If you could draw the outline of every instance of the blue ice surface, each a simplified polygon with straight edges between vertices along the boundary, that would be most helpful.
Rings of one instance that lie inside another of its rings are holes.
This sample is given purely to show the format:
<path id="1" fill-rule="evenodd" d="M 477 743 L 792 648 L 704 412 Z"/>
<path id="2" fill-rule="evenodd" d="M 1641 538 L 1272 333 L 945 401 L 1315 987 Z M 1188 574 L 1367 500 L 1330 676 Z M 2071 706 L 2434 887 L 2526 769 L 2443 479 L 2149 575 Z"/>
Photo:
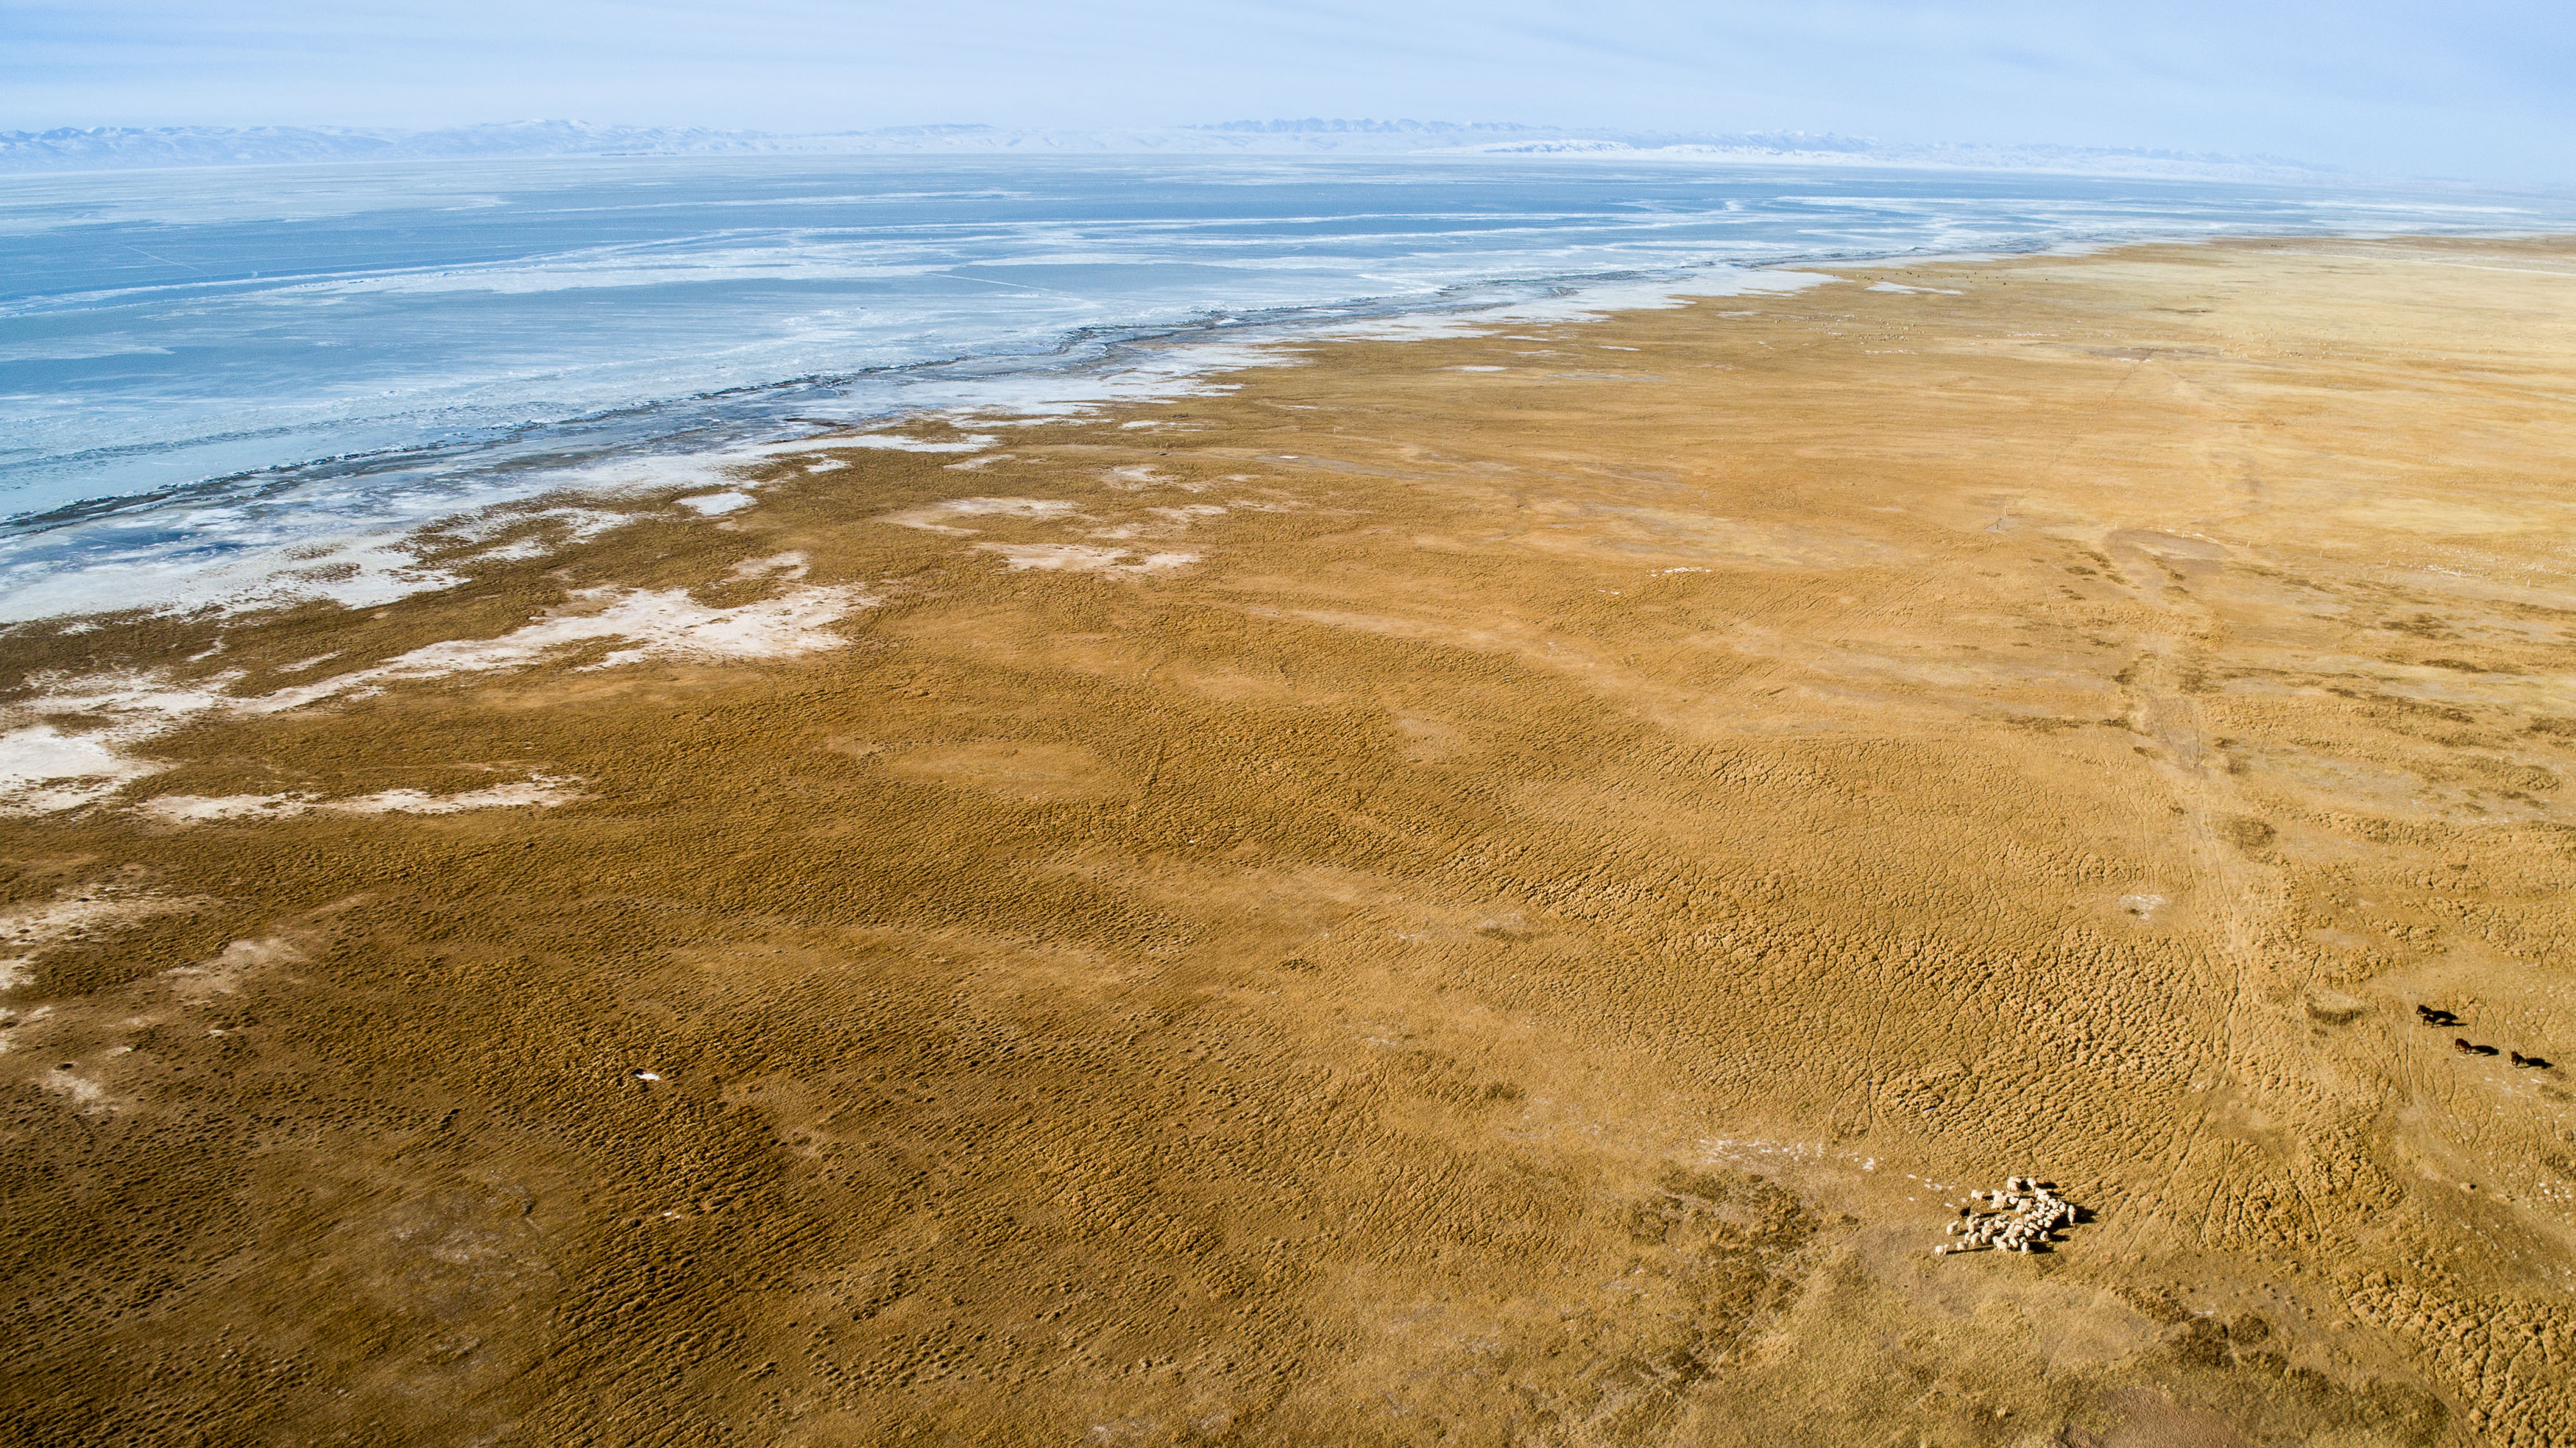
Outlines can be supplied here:
<path id="1" fill-rule="evenodd" d="M 1300 324 L 1530 299 L 1609 280 L 1667 277 L 1719 266 L 2260 234 L 2515 232 L 2576 228 L 2570 199 L 2441 188 L 2299 187 L 2045 174 L 1560 159 L 986 158 L 752 156 L 334 165 L 0 177 L 0 619 L 21 591 L 55 612 L 88 575 L 113 592 L 316 537 L 528 494 L 609 458 L 695 452 L 935 406 L 1010 405 L 1038 379 L 1114 369 L 1147 339 L 1290 333 Z M 98 608 L 153 600 L 101 595 Z"/>

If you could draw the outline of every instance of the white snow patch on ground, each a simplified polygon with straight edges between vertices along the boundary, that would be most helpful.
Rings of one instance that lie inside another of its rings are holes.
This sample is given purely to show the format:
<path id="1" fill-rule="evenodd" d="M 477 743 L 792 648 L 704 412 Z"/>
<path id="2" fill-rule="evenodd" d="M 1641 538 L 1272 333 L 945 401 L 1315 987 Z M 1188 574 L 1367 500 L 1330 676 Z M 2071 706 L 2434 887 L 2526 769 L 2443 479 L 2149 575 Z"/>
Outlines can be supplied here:
<path id="1" fill-rule="evenodd" d="M 312 544 L 299 539 L 294 546 L 249 540 L 219 554 L 178 548 L 113 557 L 15 581 L 0 597 L 0 623 L 100 612 L 124 606 L 169 614 L 208 607 L 240 613 L 316 599 L 332 600 L 354 609 L 379 606 L 416 592 L 453 586 L 464 581 L 460 575 L 422 565 L 412 546 L 412 529 L 407 525 Z M 178 520 L 191 537 L 236 538 L 242 531 L 190 518 Z"/>
<path id="2" fill-rule="evenodd" d="M 738 469 L 760 462 L 768 450 L 755 448 L 738 448 L 695 455 L 639 455 L 531 476 L 550 492 L 561 489 L 596 495 L 656 492 L 667 489 L 728 488 L 739 486 Z"/>
<path id="3" fill-rule="evenodd" d="M 1071 501 L 1016 498 L 970 497 L 947 500 L 881 516 L 879 521 L 940 533 L 962 535 L 980 531 L 974 528 L 959 526 L 949 520 L 966 517 L 1002 517 L 1029 520 L 1058 520 L 1076 515 L 1079 505 Z"/>
<path id="4" fill-rule="evenodd" d="M 768 446 L 759 450 L 764 456 L 848 448 L 882 449 L 922 453 L 963 453 L 980 452 L 993 446 L 998 439 L 989 434 L 969 434 L 963 438 L 946 442 L 923 440 L 897 434 L 856 434 L 812 439 Z"/>
<path id="5" fill-rule="evenodd" d="M 566 507 L 535 511 L 497 510 L 461 523 L 440 524 L 422 532 L 419 541 L 426 544 L 484 541 L 531 524 L 539 525 L 514 542 L 490 547 L 472 555 L 472 562 L 525 561 L 540 558 L 639 520 L 642 515 L 588 508 Z"/>
<path id="6" fill-rule="evenodd" d="M 472 556 L 474 562 L 525 562 L 543 558 L 555 550 L 555 545 L 547 539 L 533 537 L 493 548 Z"/>
<path id="7" fill-rule="evenodd" d="M 381 683 L 528 667 L 561 649 L 610 639 L 628 642 L 585 668 L 609 668 L 657 657 L 716 660 L 790 656 L 843 646 L 847 641 L 826 628 L 850 612 L 881 601 L 848 586 L 801 586 L 773 598 L 726 609 L 697 603 L 685 589 L 626 589 L 611 586 L 574 591 L 569 604 L 503 636 L 482 640 L 450 640 L 423 646 L 379 665 L 299 689 L 263 696 L 255 713 L 295 707 L 336 695 L 373 693 Z"/>
<path id="8" fill-rule="evenodd" d="M 164 795 L 137 805 L 137 812 L 166 823 L 183 824 L 246 818 L 282 818 L 307 811 L 314 804 L 309 796 L 280 794 L 222 796 Z"/>
<path id="9" fill-rule="evenodd" d="M 195 909 L 208 902 L 194 898 L 176 898 L 108 883 L 66 888 L 51 902 L 20 907 L 0 917 L 0 948 L 13 954 L 0 960 L 0 990 L 18 989 L 29 982 L 38 951 L 56 943 L 122 927 L 154 915 Z"/>
<path id="10" fill-rule="evenodd" d="M 1199 561 L 1199 555 L 1190 553 L 1153 553 L 1133 562 L 1134 550 L 1072 544 L 1017 545 L 986 543 L 976 547 L 1002 556 L 1012 571 L 1030 570 L 1110 573 L 1136 575 L 1173 571 Z"/>
<path id="11" fill-rule="evenodd" d="M 130 754 L 130 747 L 222 703 L 223 695 L 208 689 L 171 687 L 139 674 L 119 673 L 70 682 L 40 679 L 36 682 L 55 686 L 48 692 L 9 711 L 21 725 L 0 736 L 0 815 L 31 815 L 74 808 L 103 798 L 132 781 L 168 767 Z M 65 715 L 105 718 L 105 724 L 71 733 L 45 717 Z"/>
<path id="12" fill-rule="evenodd" d="M 104 1088 L 98 1081 L 71 1073 L 52 1071 L 42 1073 L 34 1078 L 36 1084 L 49 1091 L 69 1097 L 75 1104 L 84 1108 L 97 1106 L 104 1098 Z"/>
<path id="13" fill-rule="evenodd" d="M 1678 307 L 1698 298 L 1793 292 L 1839 279 L 1828 275 L 1781 270 L 1753 270 L 1720 266 L 1672 279 L 1611 281 L 1583 285 L 1552 297 L 1455 312 L 1373 319 L 1310 334 L 1329 339 L 1414 340 L 1489 336 L 1494 325 L 1589 323 L 1613 312 Z M 1555 340 L 1522 336 L 1516 340 Z"/>
<path id="14" fill-rule="evenodd" d="M 537 775 L 529 780 L 436 797 L 417 790 L 399 789 L 318 806 L 326 811 L 355 814 L 403 813 L 433 815 L 492 808 L 555 807 L 586 797 L 570 787 L 571 779 Z"/>
<path id="15" fill-rule="evenodd" d="M 717 516 L 733 512 L 754 503 L 757 499 L 751 494 L 739 491 L 730 491 L 676 499 L 679 506 L 703 516 Z"/>
<path id="16" fill-rule="evenodd" d="M 366 517 L 348 519 L 338 535 L 317 538 L 306 524 L 281 522 L 272 508 L 222 504 L 158 513 L 170 541 L 58 569 L 26 566 L 0 580 L 0 623 L 131 608 L 166 614 L 208 608 L 237 614 L 322 599 L 364 609 L 467 581 L 448 567 L 422 561 L 435 551 L 499 536 L 535 520 L 551 525 L 477 555 L 480 561 L 529 561 L 636 520 L 639 515 L 602 507 L 572 506 L 530 511 L 528 500 L 574 490 L 605 500 L 635 492 L 736 487 L 736 468 L 760 461 L 757 453 L 729 452 L 691 458 L 644 457 L 563 470 L 532 470 L 483 487 L 366 499 Z M 327 517 L 348 498 L 316 495 L 308 512 Z"/>
<path id="17" fill-rule="evenodd" d="M 441 523 L 426 531 L 430 537 L 463 542 L 487 541 L 531 524 L 541 525 L 543 532 L 563 541 L 582 542 L 638 520 L 641 515 L 586 507 L 562 507 L 532 510 L 508 508 L 495 509 L 475 517 Z"/>
<path id="18" fill-rule="evenodd" d="M 137 812 L 171 825 L 226 820 L 289 818 L 308 813 L 441 815 L 488 808 L 555 807 L 587 797 L 571 787 L 577 779 L 539 775 L 523 781 L 441 796 L 414 789 L 398 789 L 338 800 L 320 800 L 309 794 L 250 795 L 213 797 L 178 795 L 161 796 L 137 806 Z"/>
<path id="19" fill-rule="evenodd" d="M 303 961 L 306 957 L 293 943 L 279 937 L 235 940 L 214 958 L 191 965 L 174 967 L 166 971 L 183 996 L 199 1000 L 209 995 L 235 992 L 244 974 L 266 967 Z"/>
<path id="20" fill-rule="evenodd" d="M 120 754 L 106 731 L 85 735 L 65 735 L 50 724 L 36 724 L 0 736 L 0 814 L 23 815 L 44 813 L 76 806 L 109 795 L 133 779 L 152 773 L 163 766 Z"/>
<path id="21" fill-rule="evenodd" d="M 768 599 L 728 608 L 700 604 L 683 589 L 653 590 L 604 587 L 576 591 L 564 605 L 499 638 L 434 642 L 377 665 L 263 695 L 241 696 L 223 692 L 242 677 L 232 672 L 190 686 L 136 673 L 36 680 L 45 692 L 4 712 L 0 736 L 0 814 L 48 813 L 96 802 L 133 780 L 169 767 L 133 754 L 134 746 L 202 715 L 253 716 L 301 708 L 339 697 L 367 697 L 390 683 L 525 668 L 567 649 L 607 642 L 622 643 L 585 668 L 612 668 L 656 658 L 714 661 L 788 657 L 847 645 L 830 625 L 882 600 L 849 585 L 798 585 Z M 762 573 L 802 568 L 783 556 L 754 562 Z M 55 721 L 66 714 L 106 720 L 85 728 Z"/>
<path id="22" fill-rule="evenodd" d="M 748 580 L 777 575 L 789 580 L 803 579 L 809 570 L 808 558 L 800 551 L 789 551 L 767 557 L 747 560 L 737 564 L 730 570 L 732 578 Z"/>

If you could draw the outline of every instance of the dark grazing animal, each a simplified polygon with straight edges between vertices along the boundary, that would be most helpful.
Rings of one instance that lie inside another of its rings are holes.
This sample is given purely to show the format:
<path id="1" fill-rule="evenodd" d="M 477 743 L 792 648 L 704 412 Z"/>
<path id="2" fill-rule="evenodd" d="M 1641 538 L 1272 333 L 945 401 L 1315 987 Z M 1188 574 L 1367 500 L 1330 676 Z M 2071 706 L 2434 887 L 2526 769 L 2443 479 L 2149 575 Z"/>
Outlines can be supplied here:
<path id="1" fill-rule="evenodd" d="M 2527 1056 L 2517 1051 L 2509 1053 L 2512 1064 L 2517 1067 L 2525 1067 L 2535 1069 L 2552 1069 L 2552 1063 L 2546 1059 L 2536 1056 Z"/>
<path id="2" fill-rule="evenodd" d="M 2418 1004 L 2414 1009 L 2425 1024 L 2436 1026 L 2453 1026 L 2458 1024 L 2459 1020 L 2455 1013 L 2446 1009 L 2436 1008 Z"/>
<path id="3" fill-rule="evenodd" d="M 2491 1056 L 2498 1054 L 2498 1048 L 2488 1045 L 2473 1044 L 2465 1038 L 2455 1038 L 2454 1046 L 2457 1052 L 2464 1055 Z"/>

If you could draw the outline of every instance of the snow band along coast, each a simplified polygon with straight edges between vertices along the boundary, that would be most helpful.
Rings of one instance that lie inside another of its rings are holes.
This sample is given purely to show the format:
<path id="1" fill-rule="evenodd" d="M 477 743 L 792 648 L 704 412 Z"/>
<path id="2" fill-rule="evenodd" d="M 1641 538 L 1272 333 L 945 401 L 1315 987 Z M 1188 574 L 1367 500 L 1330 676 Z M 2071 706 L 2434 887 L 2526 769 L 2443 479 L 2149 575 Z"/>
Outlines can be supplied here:
<path id="1" fill-rule="evenodd" d="M 373 602 L 439 583 L 418 543 L 471 541 L 478 509 L 544 495 L 722 483 L 729 454 L 912 411 L 1032 415 L 1206 385 L 1252 341 L 1514 304 L 1618 306 L 1745 285 L 1744 265 L 1879 256 L 2024 251 L 2154 237 L 2551 230 L 2576 220 L 2566 197 L 2067 175 L 1558 159 L 768 157 L 443 162 L 51 175 L 0 180 L 0 508 L 0 621 L 132 607 L 252 606 L 314 596 Z M 616 524 L 618 514 L 571 507 L 554 521 L 565 536 Z"/>

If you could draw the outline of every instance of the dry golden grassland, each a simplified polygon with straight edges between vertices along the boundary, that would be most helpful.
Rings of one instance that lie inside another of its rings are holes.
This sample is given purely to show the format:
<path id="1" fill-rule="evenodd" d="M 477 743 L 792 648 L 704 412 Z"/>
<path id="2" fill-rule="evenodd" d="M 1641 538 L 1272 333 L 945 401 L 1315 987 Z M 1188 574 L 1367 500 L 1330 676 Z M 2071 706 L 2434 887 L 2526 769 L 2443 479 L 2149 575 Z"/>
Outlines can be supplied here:
<path id="1" fill-rule="evenodd" d="M 1214 394 L 1072 419 L 908 424 L 946 452 L 816 448 L 752 466 L 757 502 L 717 517 L 627 496 L 628 523 L 566 544 L 560 499 L 451 548 L 464 584 L 380 607 L 19 627 L 0 640 L 15 721 L 161 765 L 3 818 L 6 1363 L 1 1439 L 27 1444 L 1091 1444 L 2538 1445 L 2576 1443 L 2576 1009 L 2567 774 L 2576 767 L 2576 247 L 2559 241 L 2244 243 L 1843 271 L 1828 285 L 1446 339 L 1288 344 Z M 2045 1177 L 2092 1214 L 2050 1253 L 1932 1255 L 1965 1189 Z"/>

